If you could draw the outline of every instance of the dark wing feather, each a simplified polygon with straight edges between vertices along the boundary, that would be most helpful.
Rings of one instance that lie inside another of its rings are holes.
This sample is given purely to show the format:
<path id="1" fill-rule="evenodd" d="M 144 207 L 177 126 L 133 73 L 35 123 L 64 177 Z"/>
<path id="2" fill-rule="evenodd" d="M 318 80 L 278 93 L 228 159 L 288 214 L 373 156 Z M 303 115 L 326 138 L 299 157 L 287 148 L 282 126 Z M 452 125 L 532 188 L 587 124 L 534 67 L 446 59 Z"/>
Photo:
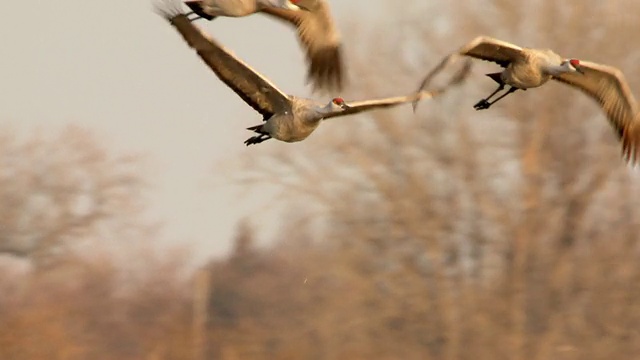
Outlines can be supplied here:
<path id="1" fill-rule="evenodd" d="M 422 91 L 431 81 L 436 75 L 445 69 L 459 61 L 462 57 L 467 56 L 496 63 L 505 68 L 513 61 L 524 56 L 522 48 L 506 42 L 484 36 L 478 36 L 455 52 L 448 55 L 433 69 L 424 77 L 417 91 Z M 418 103 L 414 103 L 414 112 Z"/>
<path id="2" fill-rule="evenodd" d="M 184 4 L 191 9 L 194 13 L 200 17 L 209 21 L 213 20 L 215 17 L 205 12 L 205 11 L 202 5 L 202 0 L 192 0 L 190 1 L 185 1 Z"/>
<path id="3" fill-rule="evenodd" d="M 523 57 L 523 53 L 522 48 L 506 42 L 485 36 L 481 36 L 476 38 L 460 49 L 458 53 L 464 55 L 479 59 L 493 62 L 505 68 L 513 61 L 522 57 Z"/>
<path id="4" fill-rule="evenodd" d="M 312 82 L 314 89 L 319 89 L 331 91 L 342 91 L 345 79 L 342 49 L 339 33 L 335 25 L 330 12 L 329 6 L 325 0 L 317 0 L 312 2 L 311 11 L 297 10 L 290 10 L 272 7 L 261 10 L 261 12 L 293 24 L 297 28 L 299 40 L 306 50 L 306 56 L 309 64 L 307 80 Z"/>
<path id="5" fill-rule="evenodd" d="M 559 81 L 568 84 L 582 91 L 598 102 L 606 114 L 609 121 L 616 131 L 623 144 L 623 152 L 630 159 L 636 160 L 640 150 L 640 140 L 638 122 L 638 105 L 628 86 L 627 82 L 622 72 L 618 68 L 587 62 L 581 61 L 579 67 L 585 73 L 566 73 L 553 78 Z"/>
<path id="6" fill-rule="evenodd" d="M 218 77 L 248 104 L 267 119 L 278 112 L 291 110 L 290 98 L 267 80 L 204 33 L 182 14 L 167 18 L 171 23 L 181 34 L 190 47 L 195 49 L 204 62 L 211 68 Z"/>

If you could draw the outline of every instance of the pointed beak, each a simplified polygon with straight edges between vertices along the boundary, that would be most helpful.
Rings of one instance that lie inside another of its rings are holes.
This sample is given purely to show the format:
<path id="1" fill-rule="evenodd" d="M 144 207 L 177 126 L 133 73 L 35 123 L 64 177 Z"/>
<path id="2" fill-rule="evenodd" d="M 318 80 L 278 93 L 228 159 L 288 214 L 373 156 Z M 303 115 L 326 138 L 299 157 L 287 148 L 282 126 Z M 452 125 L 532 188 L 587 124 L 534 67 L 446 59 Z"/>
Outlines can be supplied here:
<path id="1" fill-rule="evenodd" d="M 343 110 L 347 110 L 351 108 L 351 106 L 350 106 L 345 103 L 344 102 L 341 106 L 341 107 Z"/>
<path id="2" fill-rule="evenodd" d="M 578 66 L 577 68 L 576 66 L 576 71 L 579 73 L 583 75 L 585 75 L 585 73 L 583 69 L 582 70 L 580 66 Z"/>

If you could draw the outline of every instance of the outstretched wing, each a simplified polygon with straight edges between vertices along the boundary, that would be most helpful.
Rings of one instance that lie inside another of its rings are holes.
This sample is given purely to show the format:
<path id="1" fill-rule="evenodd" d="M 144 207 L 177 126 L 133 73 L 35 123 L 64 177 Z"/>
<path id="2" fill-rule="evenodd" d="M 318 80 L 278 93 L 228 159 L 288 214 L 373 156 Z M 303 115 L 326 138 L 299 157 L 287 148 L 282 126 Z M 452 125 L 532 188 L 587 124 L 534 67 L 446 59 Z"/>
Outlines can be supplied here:
<path id="1" fill-rule="evenodd" d="M 307 80 L 312 82 L 314 89 L 320 89 L 330 91 L 341 91 L 345 81 L 343 58 L 339 33 L 331 15 L 329 5 L 326 0 L 299 0 L 298 4 L 309 9 L 307 10 L 290 10 L 272 7 L 264 8 L 261 12 L 293 24 L 297 29 L 299 40 L 306 50 L 307 61 L 309 62 Z"/>
<path id="2" fill-rule="evenodd" d="M 553 77 L 558 81 L 568 84 L 582 91 L 598 102 L 606 114 L 609 121 L 616 131 L 623 144 L 623 151 L 626 156 L 636 159 L 640 151 L 640 141 L 638 125 L 638 105 L 628 85 L 623 73 L 617 68 L 594 63 L 581 61 L 579 67 L 584 73 L 566 73 Z"/>
<path id="3" fill-rule="evenodd" d="M 181 12 L 160 9 L 161 14 L 178 30 L 190 47 L 196 50 L 201 58 L 218 77 L 248 104 L 266 118 L 280 111 L 287 111 L 291 109 L 290 98 L 274 85 L 226 49 L 204 33 L 197 27 Z"/>
<path id="4" fill-rule="evenodd" d="M 421 83 L 419 91 L 425 88 L 435 75 L 457 62 L 463 57 L 467 56 L 483 60 L 494 62 L 505 68 L 513 61 L 518 59 L 524 56 L 522 48 L 506 42 L 485 36 L 479 36 L 468 43 L 455 52 L 446 56 L 437 66 L 428 73 Z"/>
<path id="5" fill-rule="evenodd" d="M 466 56 L 483 60 L 494 62 L 505 68 L 513 61 L 518 59 L 524 56 L 522 48 L 512 44 L 486 36 L 478 36 L 455 52 L 448 55 L 424 77 L 417 91 L 423 91 L 436 75 L 457 62 L 462 58 Z M 413 103 L 414 112 L 418 103 Z"/>
<path id="6" fill-rule="evenodd" d="M 448 56 L 425 77 L 420 86 L 417 93 L 423 92 L 425 88 L 430 82 L 435 75 L 441 71 L 446 67 L 455 62 L 459 56 L 458 54 L 453 54 Z M 444 88 L 437 91 L 443 92 L 447 88 L 451 86 L 455 86 L 461 84 L 468 76 L 470 72 L 472 65 L 470 59 L 468 59 L 463 66 L 450 80 L 448 85 Z M 413 110 L 416 111 L 417 105 L 420 99 L 415 99 L 412 103 Z"/>
<path id="7" fill-rule="evenodd" d="M 458 52 L 458 54 L 467 56 L 496 63 L 505 68 L 513 61 L 523 57 L 523 48 L 507 42 L 484 36 L 479 36 L 462 47 Z"/>

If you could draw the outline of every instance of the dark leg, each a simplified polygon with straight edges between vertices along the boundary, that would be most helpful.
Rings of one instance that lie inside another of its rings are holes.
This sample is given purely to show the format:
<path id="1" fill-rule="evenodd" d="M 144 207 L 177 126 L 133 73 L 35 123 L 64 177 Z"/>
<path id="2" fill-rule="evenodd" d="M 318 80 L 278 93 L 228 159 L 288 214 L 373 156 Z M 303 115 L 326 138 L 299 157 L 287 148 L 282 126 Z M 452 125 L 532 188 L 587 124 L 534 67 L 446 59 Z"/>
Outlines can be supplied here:
<path id="1" fill-rule="evenodd" d="M 251 137 L 244 142 L 246 146 L 248 146 L 254 144 L 258 144 L 271 138 L 271 136 L 267 134 L 259 134 L 259 135 Z"/>
<path id="2" fill-rule="evenodd" d="M 501 83 L 496 90 L 487 97 L 483 99 L 482 99 L 477 103 L 473 107 L 477 110 L 486 109 L 490 106 L 489 99 L 490 99 L 500 91 L 504 89 L 505 85 L 505 84 Z"/>
<path id="3" fill-rule="evenodd" d="M 490 103 L 489 102 L 489 106 L 493 105 L 494 104 L 503 98 L 512 93 L 518 90 L 518 88 L 514 87 L 510 87 L 510 89 L 499 97 L 495 99 L 495 100 Z"/>

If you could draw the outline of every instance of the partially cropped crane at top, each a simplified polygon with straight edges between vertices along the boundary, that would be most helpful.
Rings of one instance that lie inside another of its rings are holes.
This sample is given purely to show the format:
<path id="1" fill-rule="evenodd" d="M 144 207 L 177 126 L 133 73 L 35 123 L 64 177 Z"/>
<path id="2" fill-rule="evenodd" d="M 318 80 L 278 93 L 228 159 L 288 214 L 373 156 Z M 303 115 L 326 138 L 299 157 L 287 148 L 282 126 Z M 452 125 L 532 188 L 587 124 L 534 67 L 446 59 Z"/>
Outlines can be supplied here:
<path id="1" fill-rule="evenodd" d="M 581 90 L 599 103 L 606 114 L 610 123 L 614 128 L 622 143 L 623 157 L 630 163 L 637 164 L 640 160 L 640 113 L 636 102 L 621 71 L 617 68 L 580 60 L 564 58 L 549 49 L 522 48 L 513 44 L 485 36 L 481 36 L 474 39 L 456 52 L 448 56 L 426 76 L 419 89 L 423 89 L 435 74 L 464 56 L 495 62 L 506 69 L 500 72 L 486 74 L 498 84 L 498 88 L 486 98 L 482 99 L 473 106 L 477 110 L 487 109 L 504 97 L 520 89 L 524 90 L 541 86 L 551 79 L 557 80 Z M 489 100 L 508 85 L 509 89 L 494 100 Z"/>
<path id="2" fill-rule="evenodd" d="M 218 16 L 235 17 L 241 17 L 260 12 L 289 23 L 296 27 L 300 41 L 306 50 L 306 56 L 309 63 L 307 79 L 311 82 L 315 89 L 331 91 L 343 89 L 345 78 L 340 36 L 330 12 L 330 7 L 326 0 L 186 0 L 185 4 L 193 11 L 188 15 L 192 21 L 199 18 L 211 20 Z M 191 14 L 197 15 L 193 18 Z"/>
<path id="3" fill-rule="evenodd" d="M 264 123 L 248 128 L 258 134 L 244 141 L 246 145 L 257 144 L 271 138 L 287 142 L 301 141 L 309 136 L 318 126 L 321 120 L 358 113 L 369 110 L 392 107 L 424 98 L 431 98 L 444 92 L 446 87 L 433 91 L 421 91 L 412 95 L 346 103 L 342 98 L 334 98 L 327 104 L 285 94 L 269 81 L 208 36 L 195 26 L 172 0 L 164 0 L 166 7 L 158 8 L 158 12 L 170 22 L 215 74 L 229 87 L 249 105 L 263 116 Z M 468 62 L 450 81 L 450 85 L 461 83 L 469 72 Z"/>
<path id="4" fill-rule="evenodd" d="M 203 18 L 207 20 L 212 20 L 216 17 L 220 16 L 229 17 L 240 17 L 247 16 L 260 11 L 266 8 L 279 8 L 297 11 L 303 9 L 295 4 L 300 0 L 184 0 L 184 3 L 193 11 L 186 16 L 197 15 L 191 19 Z"/>

